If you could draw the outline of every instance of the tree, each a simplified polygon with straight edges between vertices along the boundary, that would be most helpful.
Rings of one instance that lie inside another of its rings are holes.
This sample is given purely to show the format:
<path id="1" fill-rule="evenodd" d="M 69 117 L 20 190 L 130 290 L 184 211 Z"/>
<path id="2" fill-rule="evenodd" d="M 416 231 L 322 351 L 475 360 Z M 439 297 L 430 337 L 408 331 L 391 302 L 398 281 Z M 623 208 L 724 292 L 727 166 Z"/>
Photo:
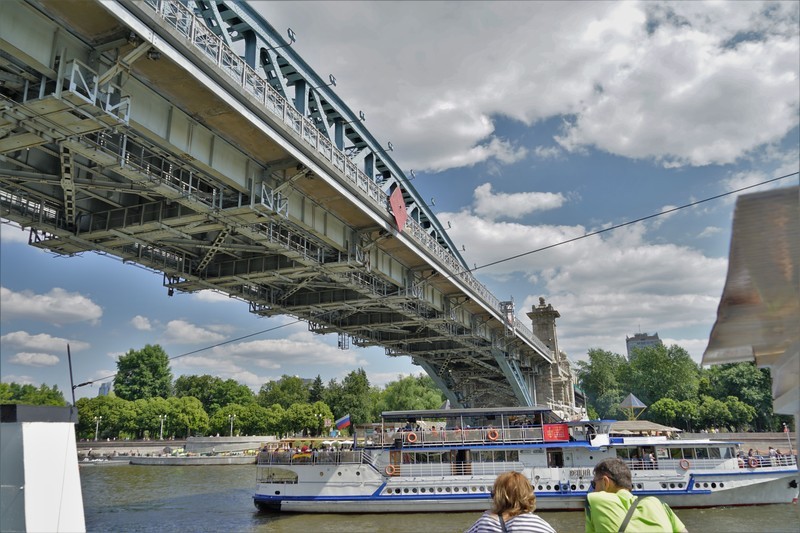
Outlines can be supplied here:
<path id="1" fill-rule="evenodd" d="M 262 386 L 258 394 L 258 404 L 267 407 L 277 403 L 287 410 L 293 403 L 308 403 L 309 397 L 309 390 L 300 377 L 284 375 L 277 381 L 269 381 Z"/>
<path id="2" fill-rule="evenodd" d="M 0 404 L 17 404 L 38 405 L 65 406 L 66 402 L 61 391 L 59 390 L 57 385 L 53 385 L 52 388 L 45 384 L 41 384 L 38 388 L 30 384 L 25 384 L 21 385 L 13 382 L 11 383 L 0 383 Z"/>
<path id="3" fill-rule="evenodd" d="M 663 398 L 650 405 L 646 412 L 646 418 L 655 422 L 671 426 L 674 426 L 680 415 L 680 402 L 677 401 L 671 398 Z"/>
<path id="4" fill-rule="evenodd" d="M 159 345 L 146 345 L 142 350 L 136 351 L 132 349 L 117 361 L 117 372 L 114 382 L 114 389 L 117 396 L 123 399 L 134 400 L 156 397 L 166 398 L 172 395 L 172 375 L 167 354 Z"/>
<path id="5" fill-rule="evenodd" d="M 781 426 L 778 417 L 774 416 L 770 373 L 769 369 L 758 369 L 754 363 L 747 362 L 714 366 L 705 371 L 704 376 L 708 378 L 708 395 L 722 400 L 732 395 L 755 409 L 756 414 L 752 421 L 757 431 L 779 430 Z"/>
<path id="6" fill-rule="evenodd" d="M 397 410 L 410 410 L 437 409 L 444 401 L 444 396 L 429 376 L 423 374 L 416 376 L 399 377 L 397 381 L 390 382 L 384 389 L 381 395 L 380 410 L 392 411 Z"/>
<path id="7" fill-rule="evenodd" d="M 187 438 L 194 433 L 204 433 L 208 430 L 209 422 L 209 417 L 202 404 L 199 399 L 191 396 L 185 396 L 181 397 L 172 397 L 167 400 L 170 408 L 169 413 L 169 417 L 165 423 L 165 432 L 169 429 L 169 434 L 185 435 Z"/>
<path id="8" fill-rule="evenodd" d="M 271 434 L 269 422 L 270 410 L 254 402 L 243 405 L 243 409 L 242 414 L 238 415 L 241 419 L 241 432 L 247 435 L 267 435 Z"/>
<path id="9" fill-rule="evenodd" d="M 668 348 L 662 345 L 645 347 L 634 351 L 628 364 L 623 366 L 618 376 L 620 383 L 620 387 L 623 391 L 632 393 L 648 406 L 662 398 L 667 397 L 677 400 L 687 400 L 696 398 L 699 385 L 700 370 L 686 350 L 674 344 Z"/>
<path id="10" fill-rule="evenodd" d="M 233 431 L 233 435 L 239 435 L 246 420 L 245 412 L 249 411 L 247 407 L 239 404 L 229 404 L 219 409 L 210 417 L 209 424 L 211 434 L 216 433 L 219 435 L 227 436 L 231 434 L 231 427 Z"/>
<path id="11" fill-rule="evenodd" d="M 684 400 L 679 402 L 678 407 L 679 419 L 684 423 L 683 426 L 686 431 L 691 431 L 692 425 L 697 423 L 699 418 L 699 407 L 696 401 L 692 400 Z"/>
<path id="12" fill-rule="evenodd" d="M 362 367 L 358 369 L 350 372 L 343 380 L 341 388 L 341 396 L 337 404 L 338 411 L 331 406 L 334 416 L 338 418 L 350 413 L 352 424 L 361 424 L 370 422 L 375 418 L 378 407 L 371 402 L 371 390 L 368 378 Z M 329 401 L 325 401 L 330 405 Z"/>
<path id="13" fill-rule="evenodd" d="M 320 401 L 323 401 L 325 390 L 324 385 L 322 381 L 321 376 L 318 374 L 314 380 L 309 388 L 309 401 L 312 403 Z"/>
<path id="14" fill-rule="evenodd" d="M 113 394 L 91 398 L 81 398 L 76 401 L 76 406 L 78 410 L 78 423 L 76 429 L 78 438 L 82 438 L 90 440 L 94 439 L 96 429 L 98 439 L 136 437 L 136 420 L 133 403 L 117 397 Z"/>
<path id="15" fill-rule="evenodd" d="M 732 418 L 729 410 L 725 403 L 709 396 L 703 396 L 700 403 L 698 415 L 700 424 L 707 428 L 715 427 L 719 428 L 728 426 Z"/>
<path id="16" fill-rule="evenodd" d="M 598 349 L 590 349 L 588 353 L 588 361 L 578 361 L 579 370 L 577 374 L 579 386 L 586 396 L 588 403 L 594 406 L 600 417 L 608 417 L 611 411 L 616 411 L 616 406 L 622 398 L 618 378 L 621 367 L 627 363 L 623 356 L 610 352 Z M 612 407 L 609 403 L 609 399 L 619 397 Z M 601 397 L 605 397 L 604 405 L 600 407 L 599 402 Z"/>
<path id="17" fill-rule="evenodd" d="M 748 426 L 751 421 L 756 418 L 756 410 L 751 406 L 741 401 L 736 396 L 728 396 L 724 402 L 731 415 L 731 424 L 736 431 L 741 431 L 744 427 Z"/>
<path id="18" fill-rule="evenodd" d="M 221 378 L 208 375 L 182 375 L 176 379 L 174 388 L 175 396 L 182 397 L 187 396 L 197 398 L 202 404 L 204 409 L 208 414 L 212 414 L 221 407 L 230 403 L 245 404 L 255 402 L 255 395 L 250 388 L 237 382 L 233 379 L 223 380 Z"/>

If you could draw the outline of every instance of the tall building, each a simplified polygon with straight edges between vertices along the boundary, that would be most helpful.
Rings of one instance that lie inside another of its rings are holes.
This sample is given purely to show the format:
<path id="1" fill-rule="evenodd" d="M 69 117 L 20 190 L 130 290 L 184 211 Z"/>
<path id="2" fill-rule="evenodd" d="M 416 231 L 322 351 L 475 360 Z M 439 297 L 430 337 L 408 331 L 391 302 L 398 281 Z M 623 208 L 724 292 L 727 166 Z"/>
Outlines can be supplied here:
<path id="1" fill-rule="evenodd" d="M 111 392 L 113 383 L 109 381 L 101 384 L 99 389 L 98 396 L 106 396 Z"/>
<path id="2" fill-rule="evenodd" d="M 637 333 L 632 337 L 626 337 L 627 356 L 630 361 L 633 349 L 639 348 L 643 348 L 651 346 L 659 346 L 664 345 L 656 332 L 653 336 L 646 333 Z"/>

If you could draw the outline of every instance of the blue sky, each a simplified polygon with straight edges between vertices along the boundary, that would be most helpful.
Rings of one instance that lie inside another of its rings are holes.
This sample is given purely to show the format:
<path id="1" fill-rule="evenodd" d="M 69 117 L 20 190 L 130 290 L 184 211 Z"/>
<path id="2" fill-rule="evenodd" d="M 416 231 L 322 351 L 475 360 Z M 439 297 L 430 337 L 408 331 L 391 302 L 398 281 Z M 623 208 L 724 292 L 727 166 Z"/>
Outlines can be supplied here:
<path id="1" fill-rule="evenodd" d="M 372 135 L 394 145 L 393 159 L 406 171 L 415 170 L 415 187 L 432 206 L 469 265 L 481 265 L 799 170 L 800 34 L 797 2 L 564 3 L 554 2 L 257 2 L 253 4 L 276 29 L 292 28 L 297 35 L 296 50 L 320 76 L 336 75 L 336 92 L 355 111 L 364 111 Z M 167 296 L 159 275 L 96 253 L 70 258 L 52 256 L 27 245 L 27 233 L 6 223 L 0 226 L 0 372 L 3 381 L 56 384 L 66 393 L 70 387 L 65 344 L 71 345 L 76 383 L 113 375 L 117 356 L 150 343 L 160 343 L 171 357 L 281 326 L 276 330 L 174 359 L 173 374 L 210 374 L 238 380 L 257 391 L 261 384 L 284 374 L 339 379 L 361 365 L 376 386 L 419 370 L 406 357 L 388 358 L 380 349 L 338 351 L 335 338 L 316 336 L 290 318 L 261 319 L 249 314 L 247 304 L 213 294 Z M 574 362 L 585 358 L 590 347 L 625 353 L 625 335 L 656 331 L 666 343 L 684 346 L 698 362 L 706 345 L 724 283 L 735 195 L 476 271 L 477 277 L 501 300 L 513 298 L 521 320 L 542 295 L 559 310 L 559 345 Z M 97 395 L 99 383 L 77 390 L 78 397 Z M 797 176 L 760 188 L 797 185 Z"/>

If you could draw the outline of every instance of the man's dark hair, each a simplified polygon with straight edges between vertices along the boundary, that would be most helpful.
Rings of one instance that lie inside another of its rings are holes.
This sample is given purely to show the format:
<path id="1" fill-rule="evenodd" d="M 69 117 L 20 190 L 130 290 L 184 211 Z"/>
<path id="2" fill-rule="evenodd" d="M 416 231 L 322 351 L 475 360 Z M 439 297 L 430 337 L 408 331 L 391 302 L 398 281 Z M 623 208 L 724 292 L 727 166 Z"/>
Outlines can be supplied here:
<path id="1" fill-rule="evenodd" d="M 627 465 L 619 458 L 607 458 L 598 463 L 594 469 L 594 475 L 604 475 L 608 477 L 618 486 L 623 489 L 632 490 L 632 481 L 631 472 Z"/>

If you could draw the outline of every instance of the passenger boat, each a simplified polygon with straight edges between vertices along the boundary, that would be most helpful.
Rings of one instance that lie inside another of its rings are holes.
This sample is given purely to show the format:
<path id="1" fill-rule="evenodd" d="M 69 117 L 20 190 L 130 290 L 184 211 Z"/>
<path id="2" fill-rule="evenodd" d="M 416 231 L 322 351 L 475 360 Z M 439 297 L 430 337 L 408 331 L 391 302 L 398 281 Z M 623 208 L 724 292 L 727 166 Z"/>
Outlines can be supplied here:
<path id="1" fill-rule="evenodd" d="M 539 510 L 582 510 L 593 476 L 593 468 L 602 458 L 619 457 L 631 467 L 634 495 L 658 497 L 674 508 L 791 503 L 798 498 L 798 470 L 795 456 L 739 459 L 735 443 L 700 439 L 692 440 L 670 439 L 665 436 L 611 436 L 612 421 L 564 421 L 547 407 L 525 407 L 383 412 L 381 424 L 356 428 L 353 447 L 346 450 L 317 450 L 295 453 L 289 450 L 261 451 L 257 461 L 257 486 L 253 501 L 260 510 L 327 513 L 482 511 L 489 507 L 492 486 L 497 474 L 512 470 L 522 472 L 534 485 Z"/>

